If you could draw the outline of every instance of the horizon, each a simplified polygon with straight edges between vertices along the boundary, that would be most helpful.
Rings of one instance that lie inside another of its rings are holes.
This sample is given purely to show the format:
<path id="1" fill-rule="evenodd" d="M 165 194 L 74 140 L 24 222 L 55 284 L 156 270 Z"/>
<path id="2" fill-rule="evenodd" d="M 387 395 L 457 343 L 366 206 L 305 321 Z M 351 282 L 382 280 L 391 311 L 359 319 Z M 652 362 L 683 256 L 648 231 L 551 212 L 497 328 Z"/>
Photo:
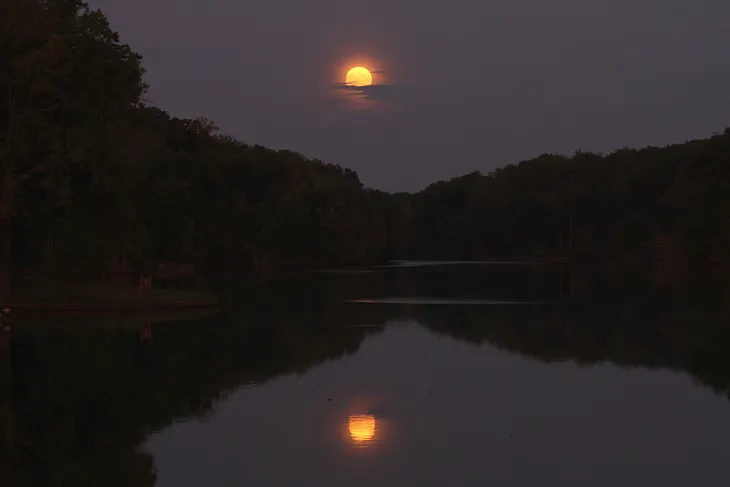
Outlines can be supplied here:
<path id="1" fill-rule="evenodd" d="M 578 149 L 574 150 L 573 153 L 542 153 L 529 158 L 514 162 L 509 162 L 486 171 L 479 169 L 475 169 L 468 172 L 460 173 L 427 183 L 419 189 L 398 191 L 386 190 L 369 186 L 363 183 L 364 189 L 379 191 L 392 194 L 416 194 L 435 184 L 461 178 L 476 173 L 484 176 L 488 175 L 497 170 L 531 161 L 539 158 L 543 156 L 554 156 L 570 158 L 577 152 L 605 157 L 619 151 L 626 150 L 638 151 L 651 148 L 662 149 L 695 141 L 704 140 L 717 136 L 722 136 L 725 132 L 730 131 L 730 125 L 721 132 L 714 131 L 704 136 L 678 141 L 670 141 L 661 145 L 648 145 L 633 147 L 619 147 L 612 150 L 603 152 L 585 151 Z M 335 161 L 329 161 L 321 159 L 315 154 L 310 154 L 302 153 L 290 148 L 278 148 L 262 146 L 266 149 L 277 151 L 288 151 L 299 155 L 308 160 L 320 162 L 326 164 L 338 165 L 347 169 L 352 169 Z M 218 132 L 216 135 L 233 138 L 239 142 L 245 143 L 233 135 L 221 132 Z M 151 105 L 144 106 L 161 110 L 167 113 L 172 117 L 176 117 L 176 115 L 167 111 L 162 107 Z M 254 142 L 246 145 L 252 146 L 259 145 Z M 359 171 L 353 170 L 360 177 Z"/>

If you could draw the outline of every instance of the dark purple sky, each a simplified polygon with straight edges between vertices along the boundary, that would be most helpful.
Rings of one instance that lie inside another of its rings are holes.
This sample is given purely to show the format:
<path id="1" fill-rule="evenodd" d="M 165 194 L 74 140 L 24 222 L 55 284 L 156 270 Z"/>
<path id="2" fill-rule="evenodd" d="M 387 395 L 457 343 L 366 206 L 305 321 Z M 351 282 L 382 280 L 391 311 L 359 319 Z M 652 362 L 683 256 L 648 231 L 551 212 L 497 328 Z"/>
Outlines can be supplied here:
<path id="1" fill-rule="evenodd" d="M 418 190 L 432 182 L 476 170 L 486 171 L 547 152 L 570 154 L 575 150 L 604 152 L 626 146 L 664 145 L 723 131 L 730 123 L 730 27 L 730 0 L 450 0 L 274 0 L 258 1 L 206 0 L 91 0 L 91 6 L 102 8 L 124 41 L 145 57 L 150 102 L 180 117 L 209 117 L 225 132 L 248 143 L 288 149 L 357 170 L 366 185 L 387 190 Z M 352 107 L 332 85 L 343 80 L 347 66 L 368 59 L 367 68 L 384 71 L 375 80 L 391 85 L 377 109 Z"/>

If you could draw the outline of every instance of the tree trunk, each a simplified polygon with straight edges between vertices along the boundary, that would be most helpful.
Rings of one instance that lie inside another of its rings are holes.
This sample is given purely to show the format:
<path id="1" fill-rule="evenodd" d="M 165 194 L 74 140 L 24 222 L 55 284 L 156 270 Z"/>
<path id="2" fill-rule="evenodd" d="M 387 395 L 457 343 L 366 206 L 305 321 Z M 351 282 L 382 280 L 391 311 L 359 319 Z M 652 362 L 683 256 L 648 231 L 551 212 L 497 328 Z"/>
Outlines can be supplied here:
<path id="1" fill-rule="evenodd" d="M 11 256 L 11 241 L 10 218 L 9 216 L 0 215 L 0 305 L 8 302 L 10 298 L 10 278 Z"/>

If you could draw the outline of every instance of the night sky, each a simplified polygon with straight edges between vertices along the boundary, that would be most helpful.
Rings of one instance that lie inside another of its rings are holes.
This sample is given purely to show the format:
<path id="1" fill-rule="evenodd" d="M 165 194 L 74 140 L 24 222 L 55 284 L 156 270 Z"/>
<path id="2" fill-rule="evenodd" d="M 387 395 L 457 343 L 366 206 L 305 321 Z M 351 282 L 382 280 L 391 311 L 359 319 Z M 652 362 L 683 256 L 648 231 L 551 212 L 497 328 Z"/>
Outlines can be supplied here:
<path id="1" fill-rule="evenodd" d="M 102 8 L 124 41 L 143 56 L 150 90 L 147 101 L 180 117 L 204 116 L 215 121 L 222 131 L 248 143 L 290 150 L 357 170 L 366 185 L 390 191 L 419 190 L 427 184 L 475 170 L 486 171 L 548 152 L 570 154 L 576 150 L 606 152 L 619 148 L 669 144 L 722 132 L 730 123 L 730 3 L 726 0 L 503 0 L 499 1 L 469 0 L 269 0 L 239 2 L 230 0 L 91 0 L 91 6 Z M 371 100 L 346 98 L 336 85 L 344 80 L 347 69 L 360 64 L 376 72 Z"/>

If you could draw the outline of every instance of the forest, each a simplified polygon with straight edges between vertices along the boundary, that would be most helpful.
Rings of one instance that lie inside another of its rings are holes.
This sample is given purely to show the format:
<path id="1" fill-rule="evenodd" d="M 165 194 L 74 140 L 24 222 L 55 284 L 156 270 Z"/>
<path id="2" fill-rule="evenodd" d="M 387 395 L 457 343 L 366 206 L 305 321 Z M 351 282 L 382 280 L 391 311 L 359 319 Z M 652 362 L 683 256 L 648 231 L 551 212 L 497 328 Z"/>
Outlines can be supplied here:
<path id="1" fill-rule="evenodd" d="M 121 41 L 103 13 L 78 0 L 6 0 L 0 7 L 0 190 L 0 299 L 9 293 L 11 282 L 33 273 L 101 279 L 110 273 L 153 274 L 160 264 L 184 265 L 201 273 L 279 266 L 325 266 L 366 265 L 394 259 L 509 259 L 598 262 L 672 262 L 674 266 L 730 275 L 730 128 L 704 139 L 661 147 L 623 148 L 609 154 L 544 155 L 483 174 L 476 172 L 433 184 L 418 193 L 391 194 L 364 187 L 355 171 L 286 150 L 274 150 L 244 142 L 223 134 L 207 118 L 181 119 L 145 102 L 144 68 L 141 56 Z"/>

